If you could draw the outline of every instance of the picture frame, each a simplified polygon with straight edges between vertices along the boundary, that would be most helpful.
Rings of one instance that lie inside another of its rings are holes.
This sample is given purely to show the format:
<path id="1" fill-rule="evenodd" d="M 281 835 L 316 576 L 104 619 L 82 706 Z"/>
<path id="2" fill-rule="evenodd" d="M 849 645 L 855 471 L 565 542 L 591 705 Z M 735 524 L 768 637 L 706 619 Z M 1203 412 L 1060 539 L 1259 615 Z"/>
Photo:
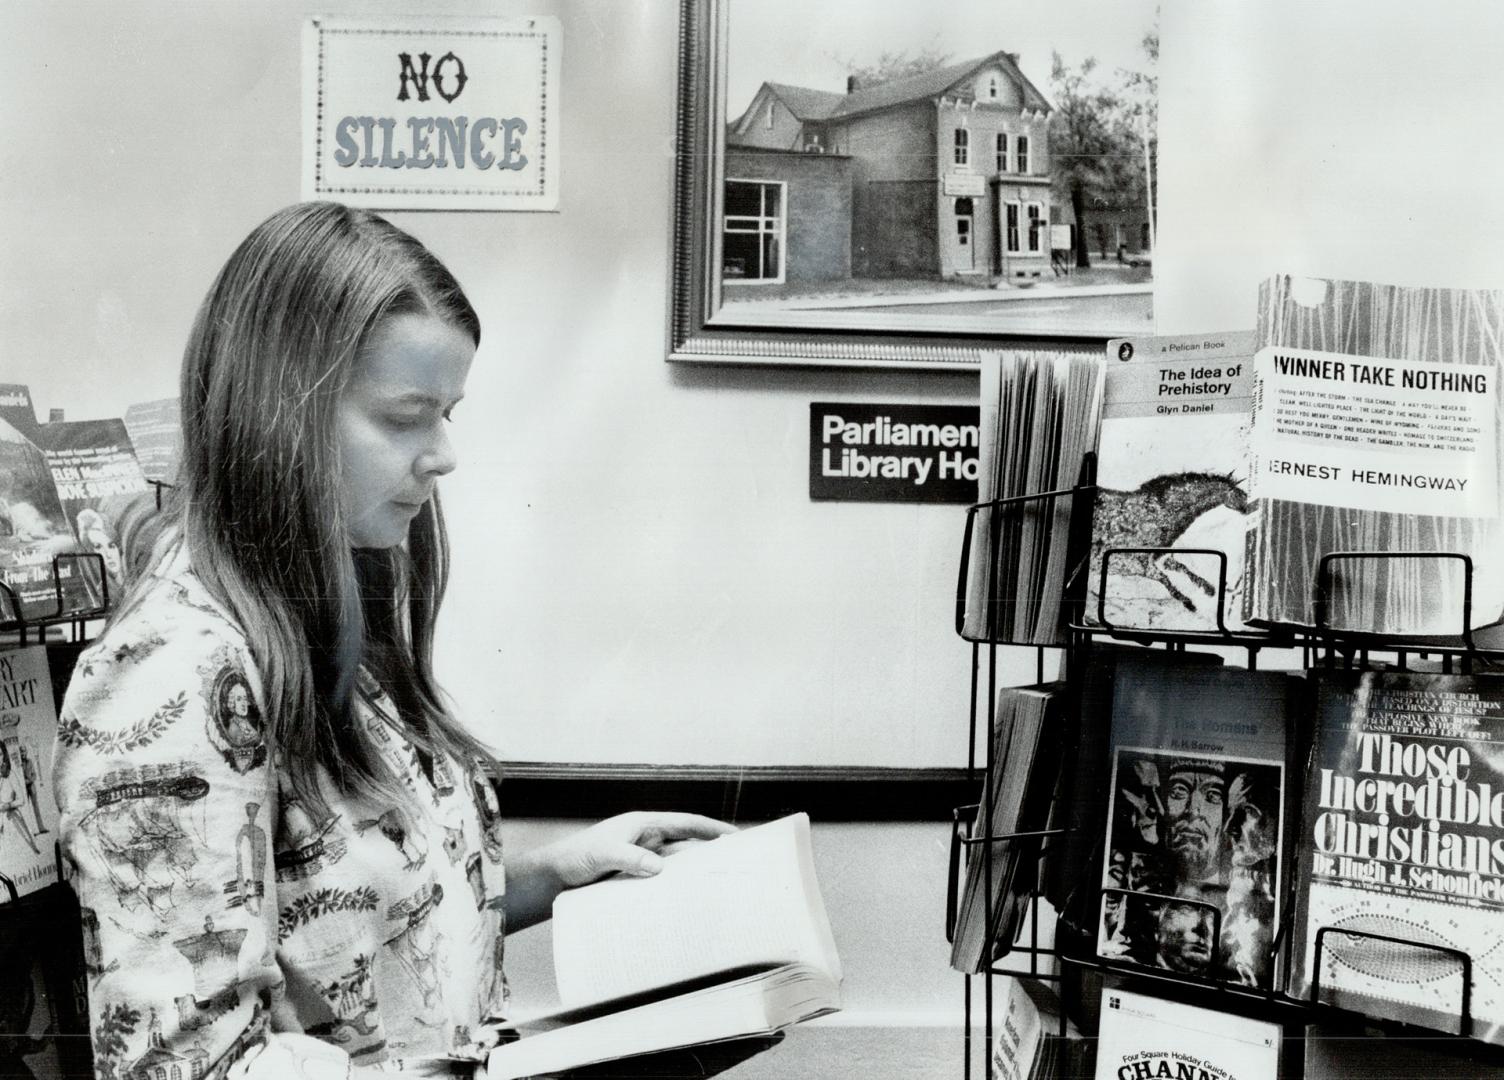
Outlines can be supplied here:
<path id="1" fill-rule="evenodd" d="M 1144 135 L 1143 210 L 1137 211 L 1124 190 L 1127 219 L 1105 234 L 1099 220 L 1078 231 L 1049 153 L 1054 108 L 1006 45 L 973 61 L 943 62 L 932 72 L 866 86 L 848 76 L 845 93 L 766 80 L 749 99 L 746 70 L 758 57 L 737 47 L 734 14 L 761 0 L 680 0 L 675 178 L 668 361 L 912 369 L 975 369 L 985 351 L 1047 347 L 1100 348 L 1107 339 L 1152 330 L 1152 131 Z M 903 159 L 917 175 L 871 179 L 863 125 L 907 126 L 905 139 L 928 147 Z M 810 36 L 827 35 L 832 49 L 846 41 L 840 21 L 860 26 L 874 10 L 860 0 L 834 0 L 804 11 Z M 1087 279 L 1071 262 L 1090 231 L 1117 250 Z M 879 8 L 908 9 L 901 17 L 913 22 L 916 6 L 885 0 Z M 918 11 L 918 18 L 952 22 L 955 13 Z M 902 54 L 916 29 L 890 46 Z"/>

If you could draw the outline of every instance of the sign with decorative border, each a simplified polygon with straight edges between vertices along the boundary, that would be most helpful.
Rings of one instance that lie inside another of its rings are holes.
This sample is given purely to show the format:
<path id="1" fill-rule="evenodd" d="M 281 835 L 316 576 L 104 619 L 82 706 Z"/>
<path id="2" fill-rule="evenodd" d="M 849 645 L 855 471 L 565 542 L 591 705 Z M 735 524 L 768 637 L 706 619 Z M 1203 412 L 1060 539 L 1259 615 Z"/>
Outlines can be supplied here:
<path id="1" fill-rule="evenodd" d="M 378 209 L 555 211 L 558 201 L 560 24 L 555 17 L 437 19 L 431 18 L 380 19 L 317 16 L 305 23 L 303 45 L 303 196 Z"/>

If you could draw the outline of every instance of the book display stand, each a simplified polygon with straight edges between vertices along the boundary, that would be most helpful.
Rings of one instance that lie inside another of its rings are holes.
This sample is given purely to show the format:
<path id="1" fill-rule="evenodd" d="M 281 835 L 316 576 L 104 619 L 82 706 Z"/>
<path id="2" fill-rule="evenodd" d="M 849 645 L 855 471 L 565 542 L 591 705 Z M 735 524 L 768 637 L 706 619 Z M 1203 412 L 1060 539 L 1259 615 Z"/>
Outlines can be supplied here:
<path id="1" fill-rule="evenodd" d="M 1067 718 L 1061 757 L 1068 772 L 1078 760 L 1084 672 L 1095 643 L 1111 639 L 1181 653 L 1191 646 L 1213 649 L 1254 671 L 1264 650 L 1281 650 L 1285 668 L 1410 672 L 1415 661 L 1444 674 L 1504 669 L 1504 650 L 1479 648 L 1471 629 L 1473 566 L 1470 556 L 1449 551 L 1327 552 L 1316 563 L 1315 625 L 1228 630 L 1222 616 L 1228 592 L 1227 556 L 1220 551 L 1188 548 L 1108 548 L 1102 555 L 1094 625 L 1086 625 L 1084 581 L 1069 582 L 1063 594 L 1060 644 L 1019 643 L 1000 636 L 966 636 L 962 624 L 974 531 L 984 519 L 994 531 L 990 552 L 1000 563 L 1008 554 L 996 540 L 1005 530 L 1000 518 L 1011 513 L 1052 513 L 1056 500 L 1077 497 L 1075 518 L 1089 519 L 1080 529 L 1073 520 L 1067 566 L 1085 568 L 1094 464 L 1089 457 L 1077 487 L 976 504 L 968 509 L 957 597 L 956 633 L 972 645 L 968 777 L 986 792 L 1002 763 L 977 745 L 977 730 L 992 733 L 998 692 L 998 650 L 1034 649 L 1036 679 L 1045 682 L 1047 650 L 1056 650 Z M 1105 903 L 1120 895 L 1210 909 L 1212 958 L 1205 970 L 1217 972 L 1224 911 L 1215 903 L 1099 885 L 1108 822 L 1103 814 L 1093 834 L 1075 837 L 1088 846 L 1090 872 L 1077 878 L 1052 933 L 1045 932 L 1040 911 L 1045 892 L 1043 871 L 1028 876 L 1028 914 L 1015 940 L 990 939 L 980 971 L 964 977 L 964 1074 L 970 1080 L 974 1068 L 973 1021 L 990 1047 L 994 1036 L 994 976 L 1008 976 L 1052 985 L 1062 998 L 1053 1037 L 1067 1038 L 1067 1021 L 1095 1014 L 1103 976 L 1156 988 L 1167 997 L 1280 1024 L 1286 1034 L 1280 1076 L 1295 1080 L 1305 1075 L 1303 1055 L 1307 1024 L 1336 1024 L 1408 1039 L 1421 1037 L 1427 1054 L 1436 1054 L 1436 1076 L 1470 1076 L 1504 1069 L 1504 1047 L 1475 1039 L 1473 976 L 1478 964 L 1464 948 L 1347 926 L 1311 925 L 1315 958 L 1308 995 L 1295 997 L 1281 989 L 1291 965 L 1297 875 L 1293 865 L 1281 881 L 1278 911 L 1266 961 L 1274 975 L 1268 986 L 1236 985 L 1215 977 L 1147 967 L 1133 960 L 1105 958 L 1097 954 L 1097 929 Z M 1338 565 L 1363 560 L 1461 561 L 1464 623 L 1455 636 L 1405 639 L 1333 628 L 1325 622 Z M 1432 969 L 1443 963 L 1446 979 L 1461 978 L 1454 1030 L 1423 1029 L 1337 1006 L 1321 977 L 1323 955 L 1350 938 L 1430 956 Z M 1171 631 L 1110 624 L 1107 617 L 1108 562 L 1116 556 L 1173 554 L 1215 555 L 1219 560 L 1216 629 Z M 982 869 L 985 927 L 996 926 L 992 865 L 996 859 L 1019 859 L 1040 867 L 1071 830 L 1058 828 L 995 834 L 989 797 L 978 803 L 953 810 L 945 925 L 948 941 L 956 937 L 963 883 L 973 861 Z M 1293 784 L 1303 789 L 1313 756 L 1310 725 L 1291 721 L 1288 735 L 1296 751 Z M 983 981 L 978 1002 L 972 980 Z"/>

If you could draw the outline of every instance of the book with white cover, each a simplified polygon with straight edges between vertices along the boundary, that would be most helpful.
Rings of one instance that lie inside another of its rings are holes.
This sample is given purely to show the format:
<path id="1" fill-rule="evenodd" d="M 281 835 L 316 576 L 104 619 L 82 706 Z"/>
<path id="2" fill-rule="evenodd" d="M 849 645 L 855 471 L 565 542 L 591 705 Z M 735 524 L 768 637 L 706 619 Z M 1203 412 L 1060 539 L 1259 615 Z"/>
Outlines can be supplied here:
<path id="1" fill-rule="evenodd" d="M 841 966 L 815 875 L 808 816 L 798 814 L 685 848 L 667 858 L 660 873 L 650 878 L 615 878 L 560 894 L 554 905 L 553 949 L 561 1012 L 516 1022 L 524 1037 L 493 1050 L 488 1063 L 489 1080 L 509 1080 L 627 1056 L 770 1032 L 840 1008 Z"/>
<path id="2" fill-rule="evenodd" d="M 1103 993 L 1096 1071 L 1097 1080 L 1164 1077 L 1204 1077 L 1219 1080 L 1277 1080 L 1281 1045 L 1281 1031 L 1279 1025 L 1109 987 Z"/>

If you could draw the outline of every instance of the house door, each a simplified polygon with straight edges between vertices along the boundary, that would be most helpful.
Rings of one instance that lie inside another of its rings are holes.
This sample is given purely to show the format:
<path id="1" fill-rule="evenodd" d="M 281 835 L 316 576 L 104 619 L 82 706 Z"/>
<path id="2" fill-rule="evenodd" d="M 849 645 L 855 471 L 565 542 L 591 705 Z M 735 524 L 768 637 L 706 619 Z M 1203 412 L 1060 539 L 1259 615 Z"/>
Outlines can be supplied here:
<path id="1" fill-rule="evenodd" d="M 955 208 L 956 216 L 956 249 L 955 270 L 960 273 L 975 270 L 975 249 L 973 200 L 968 197 L 956 198 Z"/>

